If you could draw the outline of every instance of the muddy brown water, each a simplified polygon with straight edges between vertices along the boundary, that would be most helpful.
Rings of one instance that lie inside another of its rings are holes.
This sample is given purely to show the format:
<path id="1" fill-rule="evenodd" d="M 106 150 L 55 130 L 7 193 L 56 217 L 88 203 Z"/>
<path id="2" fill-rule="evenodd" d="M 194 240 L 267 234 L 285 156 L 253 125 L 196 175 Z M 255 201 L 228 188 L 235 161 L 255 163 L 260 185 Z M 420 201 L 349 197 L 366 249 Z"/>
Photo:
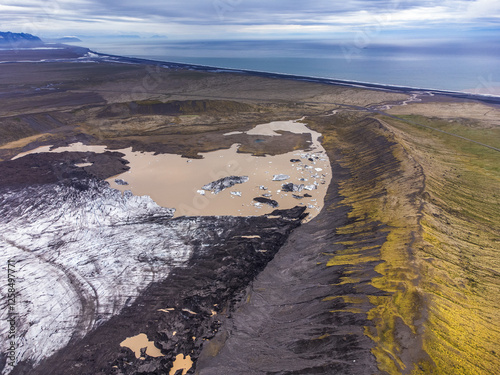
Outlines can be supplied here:
<path id="1" fill-rule="evenodd" d="M 267 214 L 276 209 L 266 204 L 254 201 L 253 198 L 263 196 L 278 202 L 280 209 L 288 209 L 297 205 L 306 206 L 309 220 L 316 216 L 322 208 L 326 191 L 331 179 L 331 169 L 329 160 L 324 149 L 318 141 L 320 134 L 311 130 L 303 123 L 295 121 L 279 121 L 258 125 L 245 134 L 272 137 L 281 137 L 280 130 L 296 133 L 310 133 L 312 141 L 310 149 L 290 152 L 273 156 L 255 156 L 238 152 L 239 144 L 233 144 L 230 148 L 207 153 L 201 153 L 202 159 L 187 159 L 175 154 L 155 154 L 151 152 L 134 152 L 131 148 L 116 150 L 125 154 L 125 159 L 129 161 L 130 170 L 107 180 L 111 187 L 121 191 L 130 190 L 136 195 L 148 195 L 160 206 L 176 209 L 175 216 L 209 216 L 214 215 L 249 216 Z M 235 185 L 216 194 L 201 188 L 208 183 L 227 176 L 248 176 L 248 182 Z M 80 143 L 50 150 L 51 146 L 45 146 L 17 155 L 15 159 L 31 153 L 45 152 L 86 151 L 101 153 L 107 150 L 105 146 L 87 146 Z M 305 188 L 298 192 L 284 192 L 282 185 L 287 183 L 303 184 Z M 288 179 L 280 181 L 273 181 L 273 175 L 286 174 Z M 128 185 L 117 184 L 116 179 L 124 180 Z M 312 197 L 304 197 L 305 193 Z M 292 158 L 299 161 L 291 162 Z M 83 167 L 88 164 L 78 164 Z"/>
<path id="2" fill-rule="evenodd" d="M 149 341 L 147 334 L 141 333 L 135 336 L 127 338 L 120 343 L 120 346 L 128 348 L 135 353 L 136 358 L 141 358 L 141 349 L 146 348 L 145 352 L 148 356 L 155 357 L 160 357 L 164 356 L 159 349 L 155 346 L 153 341 Z M 184 355 L 180 353 L 176 357 L 174 361 L 171 369 L 169 375 L 175 374 L 178 370 L 182 370 L 182 375 L 186 374 L 188 370 L 192 367 L 193 363 L 192 358 L 188 355 Z M 193 341 L 195 338 L 193 336 Z"/>
<path id="3" fill-rule="evenodd" d="M 173 364 L 173 366 L 170 370 L 169 375 L 174 375 L 177 371 L 182 369 L 182 375 L 185 375 L 191 368 L 193 364 L 193 362 L 191 359 L 190 355 L 185 356 L 182 354 L 178 354 Z"/>
<path id="4" fill-rule="evenodd" d="M 141 349 L 146 347 L 146 354 L 152 357 L 160 357 L 164 356 L 159 349 L 155 346 L 153 341 L 149 341 L 147 334 L 142 333 L 135 336 L 126 338 L 125 340 L 120 343 L 120 346 L 129 348 L 134 352 L 137 358 L 141 358 Z"/>

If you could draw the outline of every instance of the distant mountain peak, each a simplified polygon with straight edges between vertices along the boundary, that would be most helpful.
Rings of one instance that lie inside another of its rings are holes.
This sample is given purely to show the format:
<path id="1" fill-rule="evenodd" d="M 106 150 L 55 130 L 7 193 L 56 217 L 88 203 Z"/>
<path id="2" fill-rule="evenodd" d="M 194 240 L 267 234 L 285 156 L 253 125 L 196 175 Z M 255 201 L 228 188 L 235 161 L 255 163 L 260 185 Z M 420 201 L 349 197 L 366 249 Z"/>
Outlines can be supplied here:
<path id="1" fill-rule="evenodd" d="M 44 44 L 42 40 L 38 37 L 31 34 L 25 33 L 14 33 L 9 31 L 7 32 L 0 32 L 0 46 L 4 47 L 8 46 L 13 47 L 24 47 L 40 45 Z"/>
<path id="2" fill-rule="evenodd" d="M 57 42 L 81 42 L 83 41 L 79 38 L 75 36 L 65 36 L 54 39 Z"/>

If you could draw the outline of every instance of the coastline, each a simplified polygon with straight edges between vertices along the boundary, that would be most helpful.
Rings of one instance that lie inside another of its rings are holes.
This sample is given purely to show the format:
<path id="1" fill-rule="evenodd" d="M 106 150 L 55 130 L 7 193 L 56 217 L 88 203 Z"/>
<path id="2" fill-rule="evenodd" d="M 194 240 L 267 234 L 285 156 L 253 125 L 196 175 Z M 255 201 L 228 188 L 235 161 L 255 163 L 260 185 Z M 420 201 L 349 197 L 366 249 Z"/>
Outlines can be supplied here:
<path id="1" fill-rule="evenodd" d="M 441 95 L 455 99 L 474 100 L 478 100 L 487 103 L 496 105 L 500 104 L 500 95 L 473 93 L 469 92 L 390 84 L 352 80 L 283 73 L 277 72 L 235 68 L 216 66 L 150 59 L 117 55 L 93 51 L 89 48 L 80 46 L 57 43 L 46 43 L 44 47 L 11 49 L 0 49 L 0 53 L 11 51 L 25 51 L 36 50 L 40 51 L 61 50 L 65 50 L 77 54 L 81 54 L 85 53 L 91 56 L 83 56 L 85 60 L 81 57 L 76 59 L 77 61 L 86 62 L 103 60 L 107 62 L 160 66 L 166 68 L 193 70 L 203 72 L 216 72 L 245 74 L 265 78 L 270 78 L 290 80 L 357 88 L 377 90 L 399 93 L 411 93 L 426 94 L 430 96 L 437 95 Z M 75 57 L 67 58 L 34 60 L 28 61 L 24 60 L 16 61 L 0 61 L 0 64 L 16 63 L 57 62 L 66 62 L 75 61 Z"/>
<path id="2" fill-rule="evenodd" d="M 267 78 L 285 79 L 289 80 L 304 81 L 315 83 L 379 90 L 390 92 L 416 93 L 438 95 L 442 95 L 457 99 L 478 100 L 493 104 L 500 104 L 500 95 L 486 94 L 477 94 L 459 91 L 446 90 L 398 85 L 350 80 L 345 80 L 322 77 L 308 76 L 289 74 L 284 73 L 232 68 L 193 64 L 179 62 L 154 60 L 116 55 L 102 53 L 93 51 L 89 49 L 90 52 L 104 58 L 109 57 L 114 58 L 113 62 L 118 62 L 138 64 L 162 66 L 166 68 L 173 68 L 190 69 L 205 72 L 222 72 L 246 74 Z"/>

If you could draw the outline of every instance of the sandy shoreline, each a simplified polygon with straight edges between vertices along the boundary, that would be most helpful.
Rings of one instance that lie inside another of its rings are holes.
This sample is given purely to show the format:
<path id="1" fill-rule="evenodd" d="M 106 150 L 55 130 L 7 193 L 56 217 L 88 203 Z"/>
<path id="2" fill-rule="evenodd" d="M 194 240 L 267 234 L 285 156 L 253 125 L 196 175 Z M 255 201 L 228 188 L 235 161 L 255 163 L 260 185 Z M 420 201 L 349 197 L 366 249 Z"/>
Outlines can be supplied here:
<path id="1" fill-rule="evenodd" d="M 231 68 L 210 66 L 167 61 L 162 61 L 130 57 L 100 53 L 90 51 L 101 58 L 107 58 L 111 57 L 113 62 L 133 63 L 151 65 L 158 65 L 169 68 L 190 69 L 205 72 L 221 72 L 247 74 L 261 77 L 301 81 L 324 84 L 328 84 L 341 86 L 380 90 L 392 92 L 417 93 L 423 93 L 437 94 L 457 99 L 479 100 L 485 102 L 493 104 L 500 104 L 500 94 L 490 94 L 456 91 L 416 87 L 369 82 L 336 79 L 323 77 L 306 76 L 283 73 Z"/>
<path id="2" fill-rule="evenodd" d="M 185 69 L 203 72 L 222 73 L 234 73 L 245 74 L 267 78 L 272 78 L 288 80 L 302 81 L 348 87 L 369 89 L 403 93 L 437 94 L 456 99 L 478 100 L 486 103 L 495 104 L 500 104 L 500 94 L 494 93 L 485 93 L 474 89 L 469 92 L 417 87 L 351 80 L 346 80 L 322 77 L 297 75 L 284 73 L 222 67 L 193 64 L 171 61 L 164 61 L 123 56 L 97 52 L 91 50 L 87 48 L 76 46 L 59 44 L 57 49 L 58 59 L 44 59 L 44 62 L 71 62 L 75 61 L 86 62 L 101 61 L 115 63 L 149 65 L 153 65 L 173 69 Z M 16 55 L 34 57 L 36 53 L 43 53 L 45 50 L 14 50 Z M 41 60 L 15 61 L 1 61 L 3 54 L 9 55 L 9 50 L 0 50 L 0 64 L 4 64 L 20 62 L 29 62 L 34 63 Z M 55 48 L 52 44 L 50 48 Z"/>

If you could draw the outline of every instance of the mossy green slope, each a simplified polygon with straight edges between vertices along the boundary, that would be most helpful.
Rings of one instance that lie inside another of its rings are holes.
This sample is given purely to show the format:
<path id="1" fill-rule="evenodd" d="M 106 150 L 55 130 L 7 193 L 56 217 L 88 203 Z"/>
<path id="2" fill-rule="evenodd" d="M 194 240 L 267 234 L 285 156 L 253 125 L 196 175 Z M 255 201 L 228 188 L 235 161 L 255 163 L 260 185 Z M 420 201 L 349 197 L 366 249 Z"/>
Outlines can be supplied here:
<path id="1" fill-rule="evenodd" d="M 316 119 L 311 125 L 322 132 L 326 150 L 340 150 L 340 164 L 349 171 L 349 177 L 340 183 L 339 193 L 344 197 L 341 203 L 350 207 L 348 224 L 336 229 L 335 246 L 341 245 L 342 249 L 331 254 L 326 266 L 332 267 L 341 265 L 348 268 L 347 274 L 353 275 L 342 282 L 357 286 L 361 275 L 372 274 L 370 282 L 372 289 L 367 291 L 364 299 L 353 300 L 348 298 L 351 310 L 368 302 L 372 307 L 366 315 L 374 324 L 365 327 L 365 332 L 376 344 L 372 352 L 376 356 L 380 372 L 393 374 L 410 373 L 431 373 L 435 366 L 423 348 L 420 322 L 422 318 L 424 301 L 419 287 L 419 275 L 412 249 L 420 232 L 421 204 L 420 200 L 425 182 L 422 170 L 395 140 L 392 134 L 375 119 L 350 113 L 345 115 L 341 114 L 335 119 Z"/>
<path id="2" fill-rule="evenodd" d="M 342 298 L 353 312 L 368 300 L 373 306 L 367 315 L 374 325 L 365 327 L 365 332 L 376 344 L 373 350 L 381 373 L 398 374 L 487 374 L 500 373 L 499 343 L 500 339 L 500 260 L 498 256 L 500 235 L 500 172 L 500 153 L 471 142 L 415 125 L 415 120 L 436 128 L 446 125 L 446 130 L 497 147 L 498 130 L 475 128 L 473 132 L 465 119 L 453 124 L 429 118 L 412 118 L 410 123 L 383 116 L 371 117 L 362 114 L 340 113 L 335 119 L 315 117 L 309 124 L 323 133 L 323 142 L 327 150 L 337 150 L 341 165 L 349 171 L 350 177 L 341 183 L 340 194 L 344 197 L 342 204 L 350 206 L 349 224 L 336 229 L 340 250 L 330 254 L 326 265 L 348 267 L 353 277 L 342 282 L 356 285 L 360 278 L 355 276 L 373 269 L 379 276 L 372 277 L 370 283 L 379 293 L 366 293 L 366 298 L 353 300 L 350 296 L 333 296 L 329 298 Z M 367 235 L 376 230 L 384 240 L 382 244 L 366 241 Z"/>
<path id="3" fill-rule="evenodd" d="M 402 144 L 422 167 L 426 177 L 426 182 L 421 226 L 422 232 L 416 251 L 421 279 L 419 284 L 426 300 L 427 317 L 424 323 L 424 347 L 434 361 L 440 374 L 495 374 L 500 372 L 500 180 L 500 152 L 459 138 L 393 119 L 384 119 Z M 500 147 L 500 129 L 474 127 L 474 123 L 461 120 L 462 124 L 419 117 L 416 121 L 438 129 L 442 129 L 496 147 Z"/>

